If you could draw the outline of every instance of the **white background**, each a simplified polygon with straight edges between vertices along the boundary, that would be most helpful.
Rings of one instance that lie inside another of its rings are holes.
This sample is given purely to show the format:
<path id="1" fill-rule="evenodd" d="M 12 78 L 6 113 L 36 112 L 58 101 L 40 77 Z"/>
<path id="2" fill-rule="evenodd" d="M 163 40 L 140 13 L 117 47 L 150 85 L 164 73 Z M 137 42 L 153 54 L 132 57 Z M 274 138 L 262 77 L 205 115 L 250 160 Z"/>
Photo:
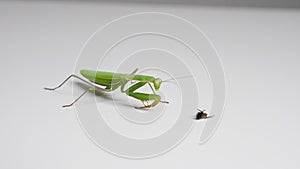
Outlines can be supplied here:
<path id="1" fill-rule="evenodd" d="M 0 2 L 0 73 L 1 77 L 0 144 L 0 168 L 110 168 L 246 168 L 299 168 L 298 156 L 300 152 L 299 143 L 300 113 L 298 104 L 300 99 L 299 94 L 300 30 L 300 11 L 295 9 L 235 8 L 172 5 L 100 3 L 92 2 L 83 3 L 77 2 L 40 2 L 36 1 L 28 2 L 18 1 L 14 2 Z M 198 26 L 211 39 L 218 51 L 223 64 L 227 82 L 227 96 L 226 107 L 222 121 L 214 136 L 205 145 L 198 145 L 199 131 L 196 127 L 192 132 L 180 145 L 170 152 L 160 157 L 144 160 L 130 160 L 119 158 L 105 152 L 91 142 L 82 131 L 73 108 L 65 109 L 59 107 L 65 103 L 69 103 L 72 98 L 70 84 L 55 94 L 44 91 L 42 87 L 54 84 L 63 79 L 73 71 L 75 62 L 80 49 L 91 34 L 101 26 L 112 20 L 131 13 L 153 11 L 172 13 L 185 18 Z"/>

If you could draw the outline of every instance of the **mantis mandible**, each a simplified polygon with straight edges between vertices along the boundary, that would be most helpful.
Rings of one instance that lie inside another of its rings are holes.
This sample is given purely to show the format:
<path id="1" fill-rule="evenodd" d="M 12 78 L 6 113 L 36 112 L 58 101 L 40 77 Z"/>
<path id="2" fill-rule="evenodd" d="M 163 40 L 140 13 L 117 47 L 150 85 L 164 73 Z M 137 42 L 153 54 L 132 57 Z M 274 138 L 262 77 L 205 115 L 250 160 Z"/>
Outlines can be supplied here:
<path id="1" fill-rule="evenodd" d="M 159 90 L 162 83 L 171 80 L 175 80 L 175 78 L 170 79 L 162 81 L 164 80 L 152 76 L 144 75 L 136 75 L 137 69 L 135 69 L 132 73 L 128 74 L 108 72 L 101 71 L 85 70 L 84 69 L 80 71 L 81 75 L 88 79 L 88 81 L 74 74 L 71 75 L 62 82 L 61 84 L 54 88 L 43 88 L 49 90 L 55 90 L 59 88 L 68 81 L 71 77 L 78 79 L 91 86 L 70 104 L 65 105 L 62 107 L 70 107 L 89 91 L 106 92 L 110 92 L 115 90 L 120 87 L 121 88 L 121 92 L 126 94 L 129 96 L 139 100 L 144 104 L 140 107 L 134 107 L 138 109 L 150 108 L 155 106 L 159 103 L 164 103 L 168 104 L 170 102 L 161 100 L 161 96 L 155 93 L 155 91 Z M 152 94 L 137 92 L 135 91 L 147 84 L 149 85 L 152 91 Z M 125 88 L 126 84 L 131 81 L 138 81 L 136 83 L 126 89 Z M 183 77 L 176 78 L 176 79 L 189 77 L 187 76 Z M 150 104 L 145 104 L 151 101 L 153 102 Z M 98 85 L 105 87 L 105 88 L 98 87 Z"/>

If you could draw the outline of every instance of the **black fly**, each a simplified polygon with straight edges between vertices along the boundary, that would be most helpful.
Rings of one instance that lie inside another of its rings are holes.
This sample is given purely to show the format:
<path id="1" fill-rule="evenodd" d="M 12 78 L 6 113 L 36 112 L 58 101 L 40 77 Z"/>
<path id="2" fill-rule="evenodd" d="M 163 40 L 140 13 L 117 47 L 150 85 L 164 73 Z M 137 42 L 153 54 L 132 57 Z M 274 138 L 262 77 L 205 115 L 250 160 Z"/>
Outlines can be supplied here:
<path id="1" fill-rule="evenodd" d="M 209 116 L 207 115 L 209 114 L 205 113 L 205 109 L 203 110 L 198 109 L 198 111 L 196 115 L 196 119 L 195 117 L 196 120 L 205 119 L 213 117 L 214 116 Z"/>

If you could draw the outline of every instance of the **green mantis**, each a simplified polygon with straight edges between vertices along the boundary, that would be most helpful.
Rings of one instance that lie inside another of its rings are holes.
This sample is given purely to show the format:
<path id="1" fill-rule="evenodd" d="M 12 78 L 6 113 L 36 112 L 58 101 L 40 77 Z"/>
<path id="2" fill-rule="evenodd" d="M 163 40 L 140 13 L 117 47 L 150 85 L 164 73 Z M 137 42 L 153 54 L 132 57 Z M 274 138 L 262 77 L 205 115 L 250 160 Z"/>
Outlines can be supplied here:
<path id="1" fill-rule="evenodd" d="M 77 98 L 70 104 L 65 105 L 62 107 L 70 107 L 89 91 L 110 92 L 115 90 L 120 87 L 122 93 L 124 93 L 129 96 L 139 100 L 144 104 L 140 107 L 134 107 L 138 109 L 150 108 L 155 106 L 159 103 L 164 103 L 168 104 L 170 102 L 161 100 L 161 96 L 155 93 L 155 91 L 159 90 L 162 83 L 169 80 L 174 80 L 174 78 L 163 81 L 162 79 L 151 76 L 145 75 L 136 75 L 137 69 L 135 69 L 132 73 L 128 74 L 108 72 L 101 71 L 83 70 L 80 71 L 81 75 L 88 79 L 88 81 L 74 74 L 71 75 L 62 82 L 61 84 L 54 88 L 43 88 L 49 90 L 55 90 L 59 88 L 68 81 L 72 77 L 80 80 L 89 85 L 90 87 L 85 91 Z M 136 90 L 146 85 L 150 86 L 152 92 L 151 94 L 147 93 L 137 92 Z M 136 83 L 125 89 L 126 84 L 132 81 L 136 81 Z M 185 78 L 186 76 L 179 78 Z M 102 86 L 106 88 L 98 87 Z M 149 104 L 147 103 L 152 102 Z"/>

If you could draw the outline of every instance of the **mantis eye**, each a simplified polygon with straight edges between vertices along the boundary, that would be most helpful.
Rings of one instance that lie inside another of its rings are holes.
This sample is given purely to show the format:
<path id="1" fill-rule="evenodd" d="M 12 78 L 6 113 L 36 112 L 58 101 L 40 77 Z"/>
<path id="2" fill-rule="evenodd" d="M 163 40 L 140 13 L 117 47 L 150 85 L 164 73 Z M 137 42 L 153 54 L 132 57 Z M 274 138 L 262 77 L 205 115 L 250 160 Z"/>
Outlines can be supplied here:
<path id="1" fill-rule="evenodd" d="M 160 86 L 162 82 L 163 81 L 159 78 L 156 78 L 154 81 L 154 86 L 155 90 L 159 90 Z"/>

